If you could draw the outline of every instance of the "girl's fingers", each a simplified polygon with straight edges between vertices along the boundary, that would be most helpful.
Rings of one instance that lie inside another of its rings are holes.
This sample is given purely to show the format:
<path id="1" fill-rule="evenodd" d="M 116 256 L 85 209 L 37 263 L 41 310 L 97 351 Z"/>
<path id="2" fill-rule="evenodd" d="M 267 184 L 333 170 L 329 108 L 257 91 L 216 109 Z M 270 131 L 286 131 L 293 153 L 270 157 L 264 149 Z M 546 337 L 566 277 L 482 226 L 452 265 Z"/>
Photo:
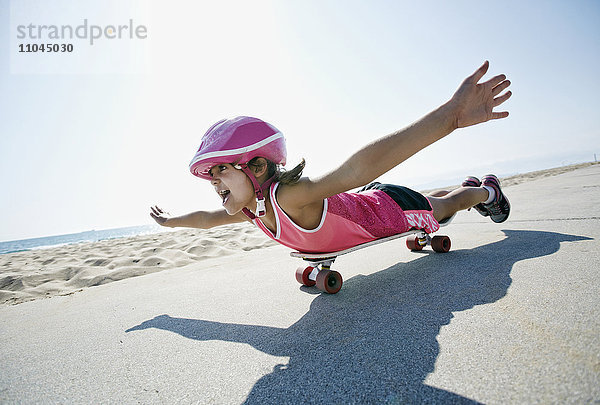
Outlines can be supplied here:
<path id="1" fill-rule="evenodd" d="M 506 111 L 502 112 L 493 112 L 491 118 L 492 119 L 498 119 L 505 118 L 509 116 L 509 113 Z"/>
<path id="2" fill-rule="evenodd" d="M 506 80 L 506 75 L 502 74 L 500 74 L 488 80 L 487 82 L 483 83 L 483 85 L 493 88 L 500 84 L 501 83 Z"/>
<path id="3" fill-rule="evenodd" d="M 494 86 L 492 90 L 492 94 L 493 96 L 497 96 L 499 94 L 509 86 L 510 86 L 511 82 L 509 80 L 505 80 Z"/>
<path id="4" fill-rule="evenodd" d="M 487 71 L 489 67 L 489 62 L 485 61 L 482 66 L 477 69 L 468 79 L 472 80 L 474 83 L 478 83 L 480 79 L 484 76 Z"/>
<path id="5" fill-rule="evenodd" d="M 167 216 L 171 216 L 171 214 L 170 213 L 163 210 L 157 206 L 153 206 L 152 208 L 151 206 L 151 215 L 154 217 Z"/>
<path id="6" fill-rule="evenodd" d="M 503 103 L 507 100 L 512 96 L 512 92 L 510 91 L 507 92 L 501 96 L 498 97 L 493 100 L 493 107 L 495 107 Z"/>

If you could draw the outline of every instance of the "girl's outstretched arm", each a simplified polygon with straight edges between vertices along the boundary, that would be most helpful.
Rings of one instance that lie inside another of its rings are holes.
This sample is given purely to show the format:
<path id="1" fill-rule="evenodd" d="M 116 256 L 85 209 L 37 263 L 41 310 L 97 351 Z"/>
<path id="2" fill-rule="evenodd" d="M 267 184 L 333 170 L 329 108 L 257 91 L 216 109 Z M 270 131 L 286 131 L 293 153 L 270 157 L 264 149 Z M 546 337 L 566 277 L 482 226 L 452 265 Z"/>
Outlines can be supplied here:
<path id="1" fill-rule="evenodd" d="M 159 225 L 167 227 L 185 227 L 206 229 L 222 225 L 248 221 L 247 217 L 241 212 L 235 215 L 229 215 L 224 209 L 213 211 L 200 211 L 194 212 L 180 216 L 172 216 L 167 212 L 156 206 L 151 207 L 150 215 Z"/>
<path id="2" fill-rule="evenodd" d="M 505 75 L 498 75 L 485 82 L 478 83 L 488 70 L 489 64 L 487 60 L 480 68 L 464 80 L 456 92 L 450 100 L 411 125 L 403 129 L 374 141 L 359 150 L 338 168 L 315 180 L 305 179 L 296 185 L 281 193 L 284 200 L 293 206 L 298 208 L 315 203 L 330 196 L 362 186 L 372 181 L 426 147 L 449 134 L 457 128 L 469 126 L 495 119 L 506 118 L 509 112 L 496 112 L 492 110 L 512 96 L 510 91 L 500 95 L 510 84 Z"/>

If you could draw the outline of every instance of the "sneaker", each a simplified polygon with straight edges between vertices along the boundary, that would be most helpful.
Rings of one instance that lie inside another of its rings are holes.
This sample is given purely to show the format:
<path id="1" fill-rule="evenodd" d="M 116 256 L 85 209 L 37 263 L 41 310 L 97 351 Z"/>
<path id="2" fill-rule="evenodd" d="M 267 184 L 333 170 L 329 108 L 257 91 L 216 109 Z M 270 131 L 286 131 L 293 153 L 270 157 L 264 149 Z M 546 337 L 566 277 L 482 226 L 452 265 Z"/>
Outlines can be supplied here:
<path id="1" fill-rule="evenodd" d="M 468 176 L 462 183 L 462 187 L 480 187 L 481 183 L 479 179 L 478 178 L 473 176 Z M 482 202 L 472 207 L 483 216 L 489 216 L 489 214 L 487 210 L 484 206 Z"/>
<path id="2" fill-rule="evenodd" d="M 487 175 L 482 178 L 482 184 L 493 188 L 496 195 L 494 201 L 489 204 L 483 204 L 493 222 L 499 223 L 503 222 L 508 218 L 510 211 L 510 205 L 508 200 L 501 190 L 499 181 L 497 177 L 493 175 Z"/>

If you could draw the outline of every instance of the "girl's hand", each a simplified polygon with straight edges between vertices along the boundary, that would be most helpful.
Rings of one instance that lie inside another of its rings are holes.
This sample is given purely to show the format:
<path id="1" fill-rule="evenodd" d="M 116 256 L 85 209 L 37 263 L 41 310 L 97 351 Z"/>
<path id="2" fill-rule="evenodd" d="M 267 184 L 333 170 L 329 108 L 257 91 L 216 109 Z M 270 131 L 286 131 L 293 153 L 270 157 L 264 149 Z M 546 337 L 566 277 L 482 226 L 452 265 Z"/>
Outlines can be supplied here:
<path id="1" fill-rule="evenodd" d="M 171 214 L 163 210 L 157 206 L 155 206 L 151 208 L 150 216 L 160 225 L 163 226 L 168 226 L 167 223 L 172 217 Z"/>
<path id="2" fill-rule="evenodd" d="M 494 112 L 493 109 L 509 99 L 512 95 L 511 90 L 499 96 L 511 83 L 504 74 L 496 76 L 486 82 L 478 83 L 488 70 L 490 62 L 486 61 L 475 73 L 465 79 L 451 99 L 450 104 L 455 108 L 455 128 L 465 127 L 488 121 L 488 120 L 505 118 L 510 114 L 506 111 L 500 112 Z"/>

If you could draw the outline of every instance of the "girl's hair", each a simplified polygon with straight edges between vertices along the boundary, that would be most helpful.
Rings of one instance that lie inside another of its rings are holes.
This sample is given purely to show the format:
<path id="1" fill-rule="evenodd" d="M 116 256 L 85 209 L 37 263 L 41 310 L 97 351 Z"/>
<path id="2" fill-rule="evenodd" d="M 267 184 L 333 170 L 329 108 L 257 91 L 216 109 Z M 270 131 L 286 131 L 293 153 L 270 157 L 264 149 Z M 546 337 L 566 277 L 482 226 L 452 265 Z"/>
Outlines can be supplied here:
<path id="1" fill-rule="evenodd" d="M 297 166 L 290 170 L 286 170 L 280 166 L 269 160 L 265 159 L 267 163 L 267 172 L 269 178 L 275 175 L 274 181 L 278 181 L 281 183 L 289 185 L 294 184 L 298 182 L 302 175 L 303 170 L 305 166 L 305 160 L 303 159 Z M 262 166 L 258 161 L 259 157 L 255 157 L 246 164 L 251 167 L 258 168 Z"/>

